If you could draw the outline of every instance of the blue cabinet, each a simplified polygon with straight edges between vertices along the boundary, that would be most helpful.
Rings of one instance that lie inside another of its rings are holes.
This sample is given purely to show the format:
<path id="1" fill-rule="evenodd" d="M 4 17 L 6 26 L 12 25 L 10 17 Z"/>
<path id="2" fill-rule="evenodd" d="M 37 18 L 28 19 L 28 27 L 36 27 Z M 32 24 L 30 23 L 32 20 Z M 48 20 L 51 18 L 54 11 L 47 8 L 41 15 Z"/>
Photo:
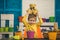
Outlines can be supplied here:
<path id="1" fill-rule="evenodd" d="M 3 13 L 4 7 L 4 0 L 0 0 L 0 13 Z"/>
<path id="2" fill-rule="evenodd" d="M 60 28 L 60 0 L 55 0 L 55 14 L 56 22 L 58 22 L 59 30 Z"/>
<path id="3" fill-rule="evenodd" d="M 14 14 L 14 31 L 17 31 L 17 28 L 15 27 L 19 26 L 19 24 L 18 17 L 22 15 L 22 0 L 0 0 L 0 14 Z M 0 22 L 1 22 L 1 21 L 0 20 Z"/>

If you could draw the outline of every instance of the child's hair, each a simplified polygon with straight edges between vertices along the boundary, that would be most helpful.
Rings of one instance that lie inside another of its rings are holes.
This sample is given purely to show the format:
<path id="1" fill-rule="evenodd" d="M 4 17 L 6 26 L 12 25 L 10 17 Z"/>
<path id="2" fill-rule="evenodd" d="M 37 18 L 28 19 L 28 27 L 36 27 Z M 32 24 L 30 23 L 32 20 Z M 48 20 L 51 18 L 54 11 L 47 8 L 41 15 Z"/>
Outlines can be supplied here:
<path id="1" fill-rule="evenodd" d="M 31 18 L 36 18 L 36 15 L 32 14 L 29 14 L 28 19 L 29 20 Z"/>

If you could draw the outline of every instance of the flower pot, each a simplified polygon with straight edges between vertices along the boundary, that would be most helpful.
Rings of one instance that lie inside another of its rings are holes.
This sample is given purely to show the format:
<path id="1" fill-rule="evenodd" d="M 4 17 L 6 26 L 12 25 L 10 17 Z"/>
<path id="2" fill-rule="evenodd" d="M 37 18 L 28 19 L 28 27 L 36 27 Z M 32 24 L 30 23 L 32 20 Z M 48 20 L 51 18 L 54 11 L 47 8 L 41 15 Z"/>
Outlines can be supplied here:
<path id="1" fill-rule="evenodd" d="M 13 32 L 15 30 L 11 27 L 9 27 L 9 32 Z"/>
<path id="2" fill-rule="evenodd" d="M 49 20 L 50 22 L 54 22 L 55 21 L 55 17 L 51 16 L 50 18 L 49 16 Z"/>
<path id="3" fill-rule="evenodd" d="M 48 32 L 48 34 L 49 40 L 56 40 L 57 32 Z"/>
<path id="4" fill-rule="evenodd" d="M 0 28 L 0 31 L 3 32 L 4 32 L 4 28 L 2 28 L 4 27 Z"/>
<path id="5" fill-rule="evenodd" d="M 27 37 L 30 38 L 34 38 L 34 31 L 27 31 Z"/>
<path id="6" fill-rule="evenodd" d="M 6 27 L 5 28 L 5 32 L 8 32 L 8 29 L 10 28 Z"/>
<path id="7" fill-rule="evenodd" d="M 20 16 L 19 17 L 19 22 L 22 22 L 22 18 L 24 17 Z"/>

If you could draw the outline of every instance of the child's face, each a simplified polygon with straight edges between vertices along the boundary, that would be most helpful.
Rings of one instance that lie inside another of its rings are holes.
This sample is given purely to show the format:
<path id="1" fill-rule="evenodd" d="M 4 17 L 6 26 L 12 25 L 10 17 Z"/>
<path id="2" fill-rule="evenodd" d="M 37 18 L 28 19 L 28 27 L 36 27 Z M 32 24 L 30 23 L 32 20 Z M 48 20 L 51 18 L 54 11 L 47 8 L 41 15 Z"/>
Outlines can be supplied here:
<path id="1" fill-rule="evenodd" d="M 30 18 L 28 21 L 29 24 L 33 24 L 36 23 L 36 19 L 34 18 Z"/>

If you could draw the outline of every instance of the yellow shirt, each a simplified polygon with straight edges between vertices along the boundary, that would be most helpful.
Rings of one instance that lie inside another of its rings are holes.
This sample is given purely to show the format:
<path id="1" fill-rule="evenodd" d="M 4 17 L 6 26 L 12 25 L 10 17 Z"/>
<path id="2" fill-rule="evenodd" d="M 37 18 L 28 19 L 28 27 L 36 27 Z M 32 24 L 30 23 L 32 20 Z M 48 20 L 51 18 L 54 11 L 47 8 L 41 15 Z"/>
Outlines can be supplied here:
<path id="1" fill-rule="evenodd" d="M 33 25 L 28 24 L 26 28 L 28 32 L 29 30 L 32 31 L 36 32 L 37 28 L 37 25 L 35 24 L 31 24 Z"/>

